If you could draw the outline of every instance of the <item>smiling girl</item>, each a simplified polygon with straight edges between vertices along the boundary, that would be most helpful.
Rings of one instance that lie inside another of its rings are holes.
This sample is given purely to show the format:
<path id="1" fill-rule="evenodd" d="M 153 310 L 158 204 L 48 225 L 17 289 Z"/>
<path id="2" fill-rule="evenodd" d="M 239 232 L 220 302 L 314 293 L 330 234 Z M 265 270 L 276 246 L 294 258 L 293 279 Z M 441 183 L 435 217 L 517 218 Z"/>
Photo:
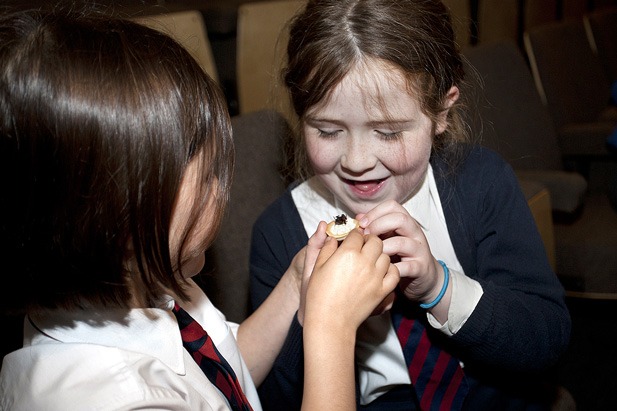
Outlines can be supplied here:
<path id="1" fill-rule="evenodd" d="M 564 300 L 564 292 L 549 264 L 538 231 L 511 167 L 495 153 L 471 143 L 460 113 L 460 89 L 464 75 L 447 8 L 438 0 L 313 0 L 291 22 L 284 79 L 299 121 L 293 155 L 298 180 L 255 222 L 251 255 L 252 307 L 259 307 L 319 223 L 344 213 L 358 220 L 364 233 L 381 237 L 385 252 L 399 269 L 400 279 L 396 295 L 384 300 L 382 307 L 359 328 L 356 350 L 358 409 L 410 410 L 419 409 L 507 409 L 549 405 L 550 392 L 537 389 L 544 383 L 539 376 L 557 361 L 569 341 L 570 319 Z M 298 409 L 303 395 L 300 331 L 303 319 L 300 314 L 290 325 L 287 342 L 259 392 L 266 409 Z"/>

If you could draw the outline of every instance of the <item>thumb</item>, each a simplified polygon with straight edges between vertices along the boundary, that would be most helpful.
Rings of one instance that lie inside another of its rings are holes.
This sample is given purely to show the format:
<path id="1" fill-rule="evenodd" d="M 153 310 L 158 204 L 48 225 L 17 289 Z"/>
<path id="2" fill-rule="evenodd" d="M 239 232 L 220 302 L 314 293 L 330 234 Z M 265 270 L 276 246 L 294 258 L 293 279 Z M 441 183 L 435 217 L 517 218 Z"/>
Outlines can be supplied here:
<path id="1" fill-rule="evenodd" d="M 325 241 L 325 243 L 321 249 L 319 253 L 315 262 L 314 266 L 318 268 L 324 265 L 333 254 L 337 251 L 338 247 L 338 242 L 335 238 L 329 237 Z"/>

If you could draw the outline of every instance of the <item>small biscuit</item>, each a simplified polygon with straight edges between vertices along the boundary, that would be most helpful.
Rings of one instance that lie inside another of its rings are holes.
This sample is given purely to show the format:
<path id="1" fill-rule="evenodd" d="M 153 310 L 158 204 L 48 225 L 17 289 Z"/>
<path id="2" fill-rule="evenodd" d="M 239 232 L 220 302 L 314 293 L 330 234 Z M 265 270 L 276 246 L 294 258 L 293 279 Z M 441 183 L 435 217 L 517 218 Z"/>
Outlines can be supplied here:
<path id="1" fill-rule="evenodd" d="M 359 227 L 359 222 L 352 218 L 348 217 L 344 214 L 335 217 L 335 220 L 328 223 L 326 231 L 327 235 L 335 238 L 340 241 L 344 240 L 350 232 L 354 229 Z"/>

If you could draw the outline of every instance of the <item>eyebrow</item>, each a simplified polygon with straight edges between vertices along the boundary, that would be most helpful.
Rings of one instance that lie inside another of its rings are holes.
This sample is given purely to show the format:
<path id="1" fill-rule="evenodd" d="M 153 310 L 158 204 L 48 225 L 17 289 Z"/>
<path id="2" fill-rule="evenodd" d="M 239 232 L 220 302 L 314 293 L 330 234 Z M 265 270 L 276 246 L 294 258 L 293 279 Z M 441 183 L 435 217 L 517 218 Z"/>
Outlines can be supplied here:
<path id="1" fill-rule="evenodd" d="M 393 126 L 398 127 L 402 127 L 406 125 L 411 124 L 416 121 L 412 119 L 401 120 L 403 119 L 393 119 L 391 120 L 377 120 L 366 123 L 367 126 L 376 128 L 384 126 L 392 127 Z M 335 120 L 326 118 L 320 118 L 308 116 L 306 118 L 306 122 L 329 123 L 338 125 L 342 126 L 344 125 L 342 121 Z"/>
<path id="2" fill-rule="evenodd" d="M 410 119 L 406 120 L 400 120 L 394 119 L 392 120 L 385 120 L 373 121 L 366 123 L 371 127 L 375 127 L 377 128 L 381 126 L 386 126 L 393 127 L 391 126 L 401 127 L 415 122 L 416 121 Z"/>

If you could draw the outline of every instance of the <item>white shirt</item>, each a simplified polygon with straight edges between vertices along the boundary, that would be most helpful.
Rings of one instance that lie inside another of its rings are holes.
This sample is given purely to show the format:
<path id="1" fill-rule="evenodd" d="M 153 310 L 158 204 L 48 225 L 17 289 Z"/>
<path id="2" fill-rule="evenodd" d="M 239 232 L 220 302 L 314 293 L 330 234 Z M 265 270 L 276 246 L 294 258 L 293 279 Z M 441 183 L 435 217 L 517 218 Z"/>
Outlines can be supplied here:
<path id="1" fill-rule="evenodd" d="M 470 316 L 481 297 L 483 292 L 480 284 L 466 276 L 457 258 L 449 236 L 445 219 L 431 165 L 429 165 L 424 181 L 416 194 L 402 205 L 422 228 L 434 257 L 445 262 L 450 271 L 452 286 L 452 293 L 447 322 L 442 325 L 427 311 L 427 317 L 430 325 L 449 335 L 455 334 Z M 389 313 L 368 318 L 358 330 L 356 353 L 362 404 L 368 404 L 396 385 L 411 384 L 401 347 L 392 324 Z M 320 220 L 328 222 L 336 216 L 344 213 L 353 217 L 352 213 L 339 203 L 318 178 L 314 177 L 293 189 L 292 195 L 306 231 L 309 236 L 313 235 Z"/>
<path id="2" fill-rule="evenodd" d="M 57 312 L 52 315 L 36 316 L 25 320 L 24 347 L 6 356 L 0 374 L 0 410 L 122 410 L 145 409 L 186 410 L 229 410 L 229 405 L 224 396 L 208 379 L 183 346 L 176 319 L 171 310 L 174 301 L 167 301 L 162 308 L 101 311 L 93 318 L 93 312 Z M 181 306 L 193 316 L 209 334 L 217 348 L 234 369 L 241 385 L 254 410 L 260 411 L 261 407 L 254 384 L 237 346 L 235 336 L 238 325 L 226 322 L 225 318 L 196 284 L 191 281 L 192 303 L 180 302 Z"/>

